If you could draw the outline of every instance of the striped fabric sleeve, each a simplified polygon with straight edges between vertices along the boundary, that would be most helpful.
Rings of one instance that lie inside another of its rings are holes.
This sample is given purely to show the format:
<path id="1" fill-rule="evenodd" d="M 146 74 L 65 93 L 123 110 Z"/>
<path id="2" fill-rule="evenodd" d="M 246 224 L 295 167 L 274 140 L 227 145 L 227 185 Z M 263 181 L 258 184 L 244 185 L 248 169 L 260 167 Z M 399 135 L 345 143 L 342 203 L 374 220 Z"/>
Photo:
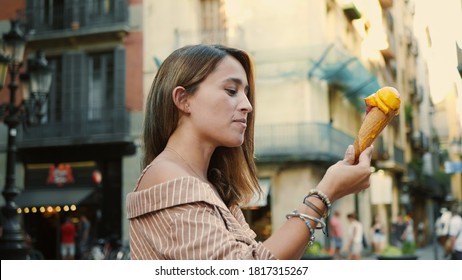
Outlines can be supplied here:
<path id="1" fill-rule="evenodd" d="M 232 220 L 227 217 L 224 220 L 220 211 L 215 207 L 204 203 L 188 208 L 173 221 L 171 238 L 173 242 L 179 245 L 170 256 L 173 259 L 229 259 L 234 260 L 249 259 L 271 259 L 272 255 L 264 246 L 248 236 L 241 226 L 237 223 L 232 224 Z M 228 221 L 228 225 L 224 224 Z"/>
<path id="2" fill-rule="evenodd" d="M 136 224 L 142 226 L 144 230 L 132 235 L 133 240 L 132 257 L 139 259 L 204 260 L 209 260 L 274 259 L 273 254 L 260 243 L 249 237 L 241 226 L 237 223 L 228 223 L 228 228 L 219 211 L 215 206 L 205 203 L 194 203 L 187 205 L 179 206 L 160 211 L 154 214 L 139 217 Z M 155 257 L 149 255 L 150 247 L 155 250 Z"/>

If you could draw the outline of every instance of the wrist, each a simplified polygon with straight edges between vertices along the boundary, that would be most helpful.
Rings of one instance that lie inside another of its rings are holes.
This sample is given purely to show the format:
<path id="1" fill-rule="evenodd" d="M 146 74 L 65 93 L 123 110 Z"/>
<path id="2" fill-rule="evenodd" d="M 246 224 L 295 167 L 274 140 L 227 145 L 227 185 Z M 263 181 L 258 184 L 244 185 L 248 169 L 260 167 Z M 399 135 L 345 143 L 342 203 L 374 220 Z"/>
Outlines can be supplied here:
<path id="1" fill-rule="evenodd" d="M 322 179 L 318 184 L 315 189 L 320 191 L 326 195 L 329 199 L 331 203 L 332 203 L 337 200 L 337 198 L 334 191 L 337 188 L 334 186 L 335 182 L 326 182 L 325 179 Z"/>
<path id="2" fill-rule="evenodd" d="M 308 194 L 304 199 L 303 203 L 309 207 L 311 208 L 315 208 L 317 209 L 319 207 L 313 207 L 316 206 L 312 204 L 310 198 L 319 200 L 324 206 L 324 211 L 322 214 L 322 218 L 326 218 L 330 215 L 331 209 L 331 204 L 330 200 L 328 196 L 318 189 L 311 189 Z"/>

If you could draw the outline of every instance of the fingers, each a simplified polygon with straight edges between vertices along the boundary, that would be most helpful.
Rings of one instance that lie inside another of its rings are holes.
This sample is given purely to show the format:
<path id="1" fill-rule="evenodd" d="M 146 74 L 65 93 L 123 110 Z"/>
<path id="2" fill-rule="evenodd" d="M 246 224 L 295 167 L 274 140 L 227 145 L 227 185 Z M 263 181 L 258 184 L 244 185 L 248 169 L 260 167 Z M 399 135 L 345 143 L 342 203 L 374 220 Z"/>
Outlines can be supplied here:
<path id="1" fill-rule="evenodd" d="M 344 160 L 343 161 L 350 164 L 354 164 L 355 158 L 355 153 L 353 145 L 349 145 L 346 151 L 344 156 Z"/>
<path id="2" fill-rule="evenodd" d="M 367 165 L 371 165 L 370 164 L 372 157 L 373 145 L 371 145 L 362 152 L 359 158 L 359 163 L 367 163 Z"/>

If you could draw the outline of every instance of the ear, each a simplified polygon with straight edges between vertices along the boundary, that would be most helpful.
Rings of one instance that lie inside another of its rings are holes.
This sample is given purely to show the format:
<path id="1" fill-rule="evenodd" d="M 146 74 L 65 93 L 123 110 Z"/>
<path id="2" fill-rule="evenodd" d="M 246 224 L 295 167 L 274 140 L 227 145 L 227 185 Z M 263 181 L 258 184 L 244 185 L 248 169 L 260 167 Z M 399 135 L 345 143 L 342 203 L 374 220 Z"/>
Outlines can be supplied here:
<path id="1" fill-rule="evenodd" d="M 172 94 L 172 98 L 174 103 L 179 110 L 185 113 L 190 113 L 190 110 L 188 100 L 189 95 L 185 88 L 181 86 L 178 86 L 173 89 Z"/>

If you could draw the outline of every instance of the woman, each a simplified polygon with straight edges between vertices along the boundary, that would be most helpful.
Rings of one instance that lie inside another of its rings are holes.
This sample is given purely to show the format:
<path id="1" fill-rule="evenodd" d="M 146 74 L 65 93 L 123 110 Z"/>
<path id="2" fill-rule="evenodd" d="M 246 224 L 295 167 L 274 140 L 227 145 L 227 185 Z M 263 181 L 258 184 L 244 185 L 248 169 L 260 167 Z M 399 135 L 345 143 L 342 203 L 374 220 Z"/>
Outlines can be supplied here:
<path id="1" fill-rule="evenodd" d="M 356 215 L 357 214 L 351 213 L 347 215 L 347 217 L 349 222 L 348 235 L 348 244 L 347 249 L 348 247 L 349 254 L 348 258 L 351 260 L 359 260 L 361 259 L 361 255 L 363 248 L 363 227 L 361 223 L 357 220 Z"/>
<path id="2" fill-rule="evenodd" d="M 260 192 L 254 159 L 254 121 L 255 91 L 253 65 L 248 54 L 243 51 L 216 45 L 196 45 L 184 47 L 175 51 L 164 61 L 155 77 L 147 100 L 144 127 L 144 145 L 145 151 L 144 168 L 134 192 L 127 195 L 127 207 L 130 226 L 130 246 L 132 259 L 300 259 L 308 243 L 313 241 L 315 229 L 321 217 L 326 217 L 331 203 L 348 194 L 359 192 L 369 186 L 371 146 L 361 155 L 359 164 L 353 165 L 353 146 L 348 148 L 344 159 L 330 167 L 315 189 L 311 190 L 300 205 L 296 205 L 297 212 L 289 213 L 285 224 L 263 243 L 255 241 L 255 233 L 249 228 L 238 205 L 249 200 L 253 194 Z"/>
<path id="3" fill-rule="evenodd" d="M 330 225 L 330 234 L 332 238 L 333 250 L 333 254 L 335 259 L 340 259 L 341 257 L 341 252 L 343 244 L 343 239 L 342 241 L 343 233 L 342 226 L 340 218 L 340 211 L 336 210 L 333 215 L 330 219 L 329 221 Z"/>
<path id="4" fill-rule="evenodd" d="M 385 236 L 385 232 L 383 224 L 380 221 L 379 215 L 375 215 L 374 218 L 371 228 L 372 244 L 373 248 L 373 252 L 377 254 L 381 253 L 385 244 L 386 239 Z"/>

